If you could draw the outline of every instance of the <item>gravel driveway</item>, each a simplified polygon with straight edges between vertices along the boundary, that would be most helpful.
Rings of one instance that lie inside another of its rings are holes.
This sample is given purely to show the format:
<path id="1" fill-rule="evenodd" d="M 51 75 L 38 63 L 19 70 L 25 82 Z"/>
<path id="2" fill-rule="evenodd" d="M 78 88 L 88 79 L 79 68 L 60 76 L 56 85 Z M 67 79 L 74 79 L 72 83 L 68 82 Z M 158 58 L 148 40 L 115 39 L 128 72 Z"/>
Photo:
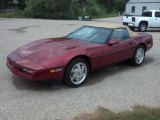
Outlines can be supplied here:
<path id="1" fill-rule="evenodd" d="M 98 106 L 102 106 L 111 110 L 116 111 L 130 110 L 132 106 L 137 105 L 143 105 L 151 107 L 156 107 L 160 106 L 160 29 L 153 30 L 151 29 L 148 33 L 153 35 L 154 41 L 154 45 L 153 49 L 146 54 L 146 59 L 143 65 L 139 67 L 135 67 L 124 64 L 115 65 L 111 67 L 102 69 L 98 71 L 91 74 L 89 78 L 87 83 L 81 87 L 73 89 L 74 88 L 69 88 L 62 84 L 54 83 L 53 84 L 35 83 L 24 80 L 11 74 L 11 73 L 7 68 L 5 64 L 6 59 L 7 55 L 20 46 L 37 39 L 53 37 L 64 36 L 73 30 L 80 26 L 88 22 L 70 21 L 65 21 L 30 19 L 0 19 L 0 81 L 0 119 L 5 120 L 64 120 L 68 120 L 77 115 L 81 113 L 88 112 L 93 112 Z M 102 19 L 102 21 L 114 21 L 116 22 L 121 20 L 120 16 L 117 18 Z"/>

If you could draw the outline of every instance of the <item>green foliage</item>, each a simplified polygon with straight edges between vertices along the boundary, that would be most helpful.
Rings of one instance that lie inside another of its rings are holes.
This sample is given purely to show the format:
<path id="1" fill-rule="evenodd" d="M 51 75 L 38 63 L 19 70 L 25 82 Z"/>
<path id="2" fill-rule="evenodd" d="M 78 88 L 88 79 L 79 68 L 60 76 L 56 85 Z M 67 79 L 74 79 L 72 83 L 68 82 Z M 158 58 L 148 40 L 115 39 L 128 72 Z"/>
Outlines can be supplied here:
<path id="1" fill-rule="evenodd" d="M 104 14 L 104 10 L 100 8 L 100 7 L 94 0 L 90 1 L 85 4 L 86 10 L 84 13 L 83 9 L 83 5 L 82 7 L 81 2 L 73 2 L 73 0 L 46 0 L 48 1 L 42 0 L 28 0 L 26 4 L 27 4 L 27 7 L 24 12 L 25 12 L 26 15 L 30 17 L 41 18 L 59 19 L 77 19 L 79 15 L 80 16 L 88 15 L 93 16 L 98 16 L 102 14 Z"/>
<path id="2" fill-rule="evenodd" d="M 100 109 L 100 112 L 98 113 L 100 113 L 96 119 L 92 119 L 95 120 L 159 120 L 160 118 L 160 108 L 153 108 L 153 109 L 140 106 L 136 106 L 132 109 L 135 111 L 127 111 L 118 113 L 114 113 L 108 110 L 104 109 Z"/>
<path id="3" fill-rule="evenodd" d="M 76 120 L 160 120 L 160 108 L 147 108 L 143 106 L 135 106 L 133 109 L 133 111 L 126 111 L 118 113 L 111 112 L 110 110 L 102 108 L 101 107 L 97 109 L 94 113 L 90 114 L 83 114 L 73 119 Z"/>
<path id="4" fill-rule="evenodd" d="M 57 19 L 76 19 L 80 16 L 83 17 L 87 15 L 87 16 L 91 16 L 93 18 L 103 17 L 115 15 L 120 11 L 122 12 L 124 10 L 126 1 L 129 1 L 127 0 L 18 0 L 19 4 L 19 8 L 21 12 L 21 15 L 28 17 L 37 18 Z M 0 0 L 0 5 L 4 4 L 3 5 L 3 6 L 6 4 L 6 0 Z"/>
<path id="5" fill-rule="evenodd" d="M 104 7 L 107 13 L 110 13 L 114 11 L 120 11 L 120 12 L 124 11 L 125 7 L 125 5 L 128 0 L 97 0 L 97 1 L 100 5 Z"/>
<path id="6" fill-rule="evenodd" d="M 26 17 L 22 12 L 18 11 L 19 12 L 10 12 L 4 13 L 0 13 L 0 17 L 3 18 L 25 18 Z"/>
<path id="7" fill-rule="evenodd" d="M 95 19 L 102 18 L 104 18 L 115 17 L 119 16 L 119 13 L 114 11 L 112 13 L 104 14 L 98 16 L 94 16 Z"/>
<path id="8" fill-rule="evenodd" d="M 75 17 L 75 13 L 78 12 L 80 12 L 75 8 L 77 7 L 73 7 L 72 2 L 72 0 L 46 0 L 48 1 L 44 0 L 28 0 L 27 3 L 27 7 L 24 12 L 25 12 L 26 15 L 30 17 L 40 18 L 44 18 L 59 19 L 73 19 L 71 18 Z"/>
<path id="9" fill-rule="evenodd" d="M 6 6 L 6 1 L 4 0 L 0 0 L 0 7 L 2 7 Z"/>
<path id="10" fill-rule="evenodd" d="M 19 3 L 19 8 L 20 10 L 24 10 L 26 6 L 26 0 L 17 0 Z"/>
<path id="11" fill-rule="evenodd" d="M 86 13 L 87 11 L 88 15 L 95 16 L 97 17 L 102 15 L 106 13 L 105 12 L 104 9 L 99 6 L 95 1 L 90 1 L 88 4 L 88 5 L 86 9 Z"/>

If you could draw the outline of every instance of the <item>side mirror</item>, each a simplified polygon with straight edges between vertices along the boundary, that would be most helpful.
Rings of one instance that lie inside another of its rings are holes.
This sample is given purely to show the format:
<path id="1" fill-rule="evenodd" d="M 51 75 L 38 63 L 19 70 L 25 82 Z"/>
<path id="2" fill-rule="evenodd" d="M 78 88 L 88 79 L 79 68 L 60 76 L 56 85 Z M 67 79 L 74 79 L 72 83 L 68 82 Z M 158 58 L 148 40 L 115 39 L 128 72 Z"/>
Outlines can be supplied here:
<path id="1" fill-rule="evenodd" d="M 119 44 L 119 41 L 114 39 L 111 39 L 108 44 L 110 46 L 117 44 Z"/>

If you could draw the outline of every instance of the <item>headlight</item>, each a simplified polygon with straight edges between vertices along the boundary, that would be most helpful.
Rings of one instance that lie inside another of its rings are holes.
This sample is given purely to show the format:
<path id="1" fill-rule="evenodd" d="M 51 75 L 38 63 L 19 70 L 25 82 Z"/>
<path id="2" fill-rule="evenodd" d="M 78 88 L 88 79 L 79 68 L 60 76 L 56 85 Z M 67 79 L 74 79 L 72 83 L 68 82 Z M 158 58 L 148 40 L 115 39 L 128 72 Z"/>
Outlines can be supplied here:
<path id="1" fill-rule="evenodd" d="M 26 68 L 22 68 L 22 72 L 23 72 L 30 75 L 34 73 L 34 71 Z"/>

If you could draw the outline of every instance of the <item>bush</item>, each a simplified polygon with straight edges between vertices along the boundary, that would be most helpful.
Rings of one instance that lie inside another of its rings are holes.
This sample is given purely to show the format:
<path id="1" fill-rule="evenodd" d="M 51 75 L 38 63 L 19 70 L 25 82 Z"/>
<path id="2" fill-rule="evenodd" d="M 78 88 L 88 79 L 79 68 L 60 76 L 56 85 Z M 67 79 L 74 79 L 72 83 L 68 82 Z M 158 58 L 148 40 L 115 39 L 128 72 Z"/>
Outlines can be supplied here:
<path id="1" fill-rule="evenodd" d="M 20 11 L 16 11 L 18 12 L 8 12 L 2 13 L 1 11 L 0 16 L 2 18 L 25 18 L 26 16 Z"/>
<path id="2" fill-rule="evenodd" d="M 24 12 L 27 16 L 32 17 L 38 18 L 42 18 L 59 19 L 72 19 L 77 15 L 75 14 L 79 13 L 79 9 L 76 7 L 72 5 L 72 0 L 46 0 L 48 1 L 42 0 L 28 0 L 26 4 L 27 4 L 27 7 Z"/>
<path id="3" fill-rule="evenodd" d="M 88 14 L 89 15 L 96 17 L 100 16 L 104 14 L 105 14 L 105 10 L 98 4 L 94 1 L 90 1 L 88 4 L 88 8 L 87 6 L 86 11 Z"/>
<path id="4" fill-rule="evenodd" d="M 26 6 L 26 0 L 17 0 L 19 3 L 19 8 L 22 12 L 25 8 Z"/>
<path id="5" fill-rule="evenodd" d="M 37 18 L 41 18 L 58 19 L 76 19 L 80 16 L 88 15 L 93 16 L 98 16 L 105 13 L 103 11 L 100 7 L 94 0 L 90 1 L 86 3 L 86 11 L 84 12 L 80 3 L 76 2 L 73 2 L 73 0 L 39 0 L 27 0 L 26 5 L 27 6 L 25 10 L 24 11 L 25 15 L 29 17 Z"/>
<path id="6" fill-rule="evenodd" d="M 82 17 L 86 16 L 90 16 L 93 18 L 104 17 L 102 16 L 106 17 L 111 15 L 111 16 L 119 11 L 123 11 L 125 4 L 125 2 L 129 0 L 19 0 L 18 0 L 20 4 L 19 6 L 20 12 L 20 16 L 23 16 L 35 18 L 57 19 L 76 19 L 80 16 Z M 0 0 L 0 6 L 5 3 L 4 0 Z M 85 11 L 83 10 L 84 6 L 86 8 Z M 13 15 L 14 17 L 14 14 L 10 14 L 11 16 Z M 19 14 L 15 13 L 17 14 L 16 16 Z M 4 13 L 3 15 L 5 15 Z"/>

